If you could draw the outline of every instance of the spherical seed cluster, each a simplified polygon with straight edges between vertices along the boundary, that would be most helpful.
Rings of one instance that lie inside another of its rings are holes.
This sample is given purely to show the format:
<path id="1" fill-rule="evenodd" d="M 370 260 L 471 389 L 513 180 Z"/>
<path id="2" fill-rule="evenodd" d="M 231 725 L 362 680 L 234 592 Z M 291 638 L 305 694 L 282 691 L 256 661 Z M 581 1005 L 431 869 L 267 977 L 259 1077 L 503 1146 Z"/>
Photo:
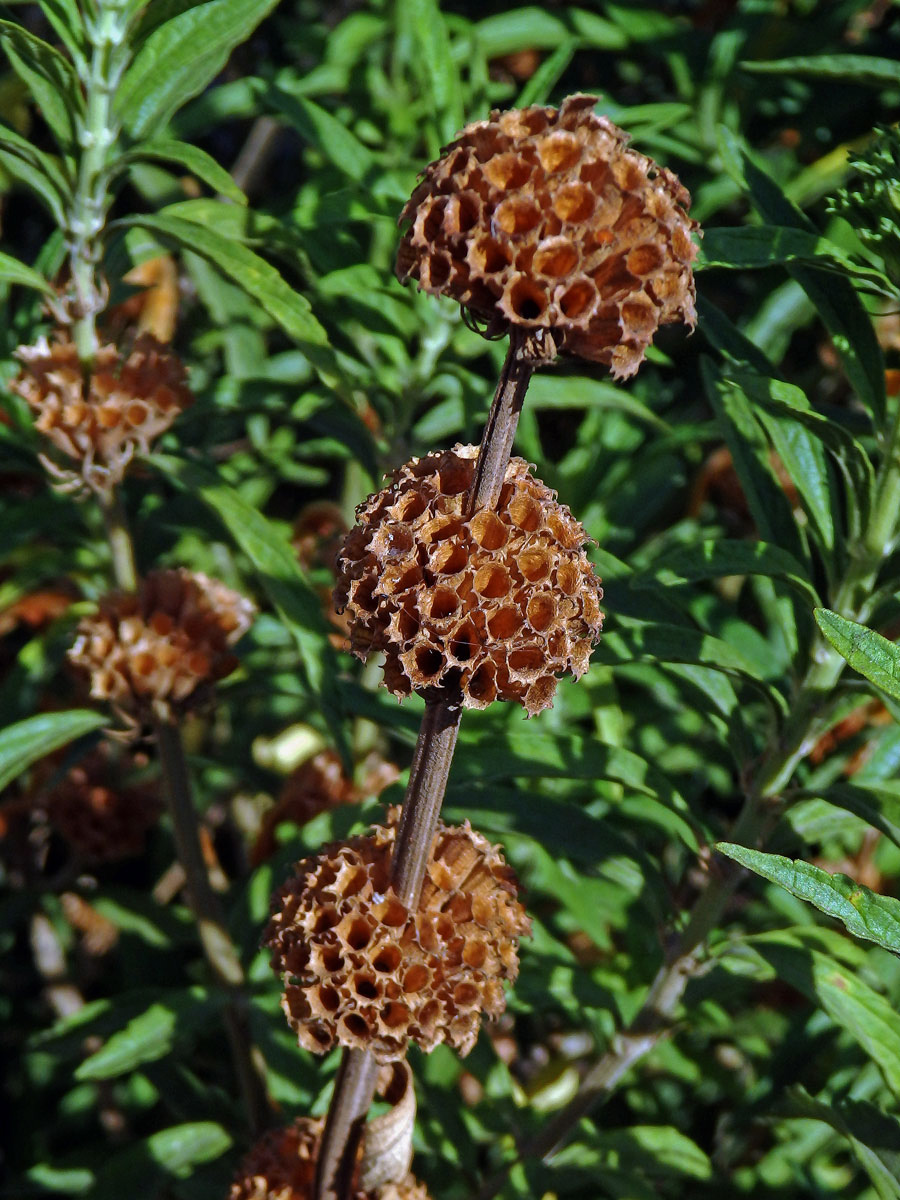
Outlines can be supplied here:
<path id="1" fill-rule="evenodd" d="M 251 625 L 254 609 L 251 602 L 208 576 L 180 569 L 152 572 L 141 583 L 138 594 L 114 593 L 101 601 L 98 613 L 80 621 L 76 643 L 69 652 L 70 662 L 90 675 L 90 696 L 109 701 L 129 716 L 170 718 L 172 708 L 184 708 L 197 698 L 197 689 L 230 674 L 238 663 L 230 648 Z"/>
<path id="2" fill-rule="evenodd" d="M 492 113 L 489 119 L 470 124 L 426 171 L 400 216 L 401 222 L 412 222 L 399 247 L 396 271 L 402 282 L 413 278 L 429 293 L 448 295 L 487 323 L 491 334 L 512 325 L 551 330 L 557 348 L 608 365 L 613 375 L 622 379 L 635 373 L 659 325 L 679 320 L 695 325 L 694 288 L 691 266 L 696 250 L 689 236 L 696 225 L 687 215 L 690 197 L 673 173 L 626 147 L 627 135 L 604 117 L 594 115 L 595 96 L 577 95 L 567 98 L 558 109 L 538 107 Z"/>
<path id="3" fill-rule="evenodd" d="M 227 1200 L 313 1200 L 317 1157 L 325 1120 L 301 1117 L 286 1127 L 268 1131 L 255 1143 L 239 1167 Z M 386 1184 L 374 1190 L 353 1189 L 350 1200 L 430 1200 L 428 1190 L 409 1174 L 403 1181 Z"/>
<path id="4" fill-rule="evenodd" d="M 15 355 L 23 364 L 22 372 L 10 387 L 27 401 L 37 418 L 36 425 L 66 456 L 79 462 L 80 481 L 101 490 L 120 481 L 135 451 L 147 452 L 152 441 L 166 431 L 179 413 L 193 402 L 182 363 L 149 334 L 138 337 L 128 355 L 109 343 L 99 348 L 87 383 L 75 345 L 67 335 L 59 334 L 53 342 L 42 336 L 33 346 L 20 346 Z"/>
<path id="5" fill-rule="evenodd" d="M 465 1055 L 476 1041 L 482 1012 L 495 1017 L 506 1007 L 502 980 L 513 980 L 518 972 L 517 941 L 531 926 L 516 895 L 515 877 L 498 851 L 466 823 L 460 827 L 438 826 L 419 907 L 412 915 L 388 887 L 396 826 L 376 827 L 371 834 L 331 845 L 298 864 L 295 876 L 275 895 L 273 915 L 263 940 L 272 952 L 271 965 L 284 981 L 283 1007 L 302 1047 L 323 1053 L 335 1045 L 372 1050 L 381 1062 L 403 1058 L 410 1038 L 427 1051 L 444 1040 Z"/>
<path id="6" fill-rule="evenodd" d="M 43 802 L 48 817 L 56 829 L 83 858 L 91 862 L 110 862 L 143 853 L 147 832 L 156 822 L 162 810 L 156 787 L 141 785 L 119 786 L 107 756 L 101 751 L 94 751 L 69 771 L 68 775 L 48 793 Z"/>
<path id="7" fill-rule="evenodd" d="M 395 694 L 458 682 L 465 707 L 483 708 L 496 699 L 519 701 L 531 715 L 550 705 L 557 685 L 555 675 L 568 670 L 577 678 L 587 670 L 591 649 L 601 630 L 600 585 L 582 548 L 585 531 L 550 489 L 532 477 L 524 460 L 511 459 L 496 511 L 478 511 L 467 521 L 461 514 L 479 450 L 459 445 L 412 461 L 395 472 L 392 484 L 357 509 L 358 523 L 346 539 L 338 559 L 337 603 L 350 611 L 352 648 L 362 658 L 372 650 L 385 652 L 385 684 Z"/>

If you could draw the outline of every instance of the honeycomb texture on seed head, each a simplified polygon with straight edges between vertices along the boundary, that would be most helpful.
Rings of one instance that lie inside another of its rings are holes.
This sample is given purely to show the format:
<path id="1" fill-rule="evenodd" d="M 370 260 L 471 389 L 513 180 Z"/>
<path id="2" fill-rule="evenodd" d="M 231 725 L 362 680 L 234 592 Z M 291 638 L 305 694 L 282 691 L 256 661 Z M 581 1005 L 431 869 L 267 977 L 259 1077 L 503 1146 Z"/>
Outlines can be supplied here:
<path id="1" fill-rule="evenodd" d="M 489 119 L 469 124 L 425 172 L 401 214 L 401 224 L 410 223 L 398 251 L 396 273 L 402 282 L 413 278 L 428 293 L 448 295 L 498 333 L 511 326 L 552 330 L 556 348 L 607 365 L 615 377 L 625 378 L 636 372 L 659 325 L 680 320 L 695 325 L 695 293 L 691 264 L 697 250 L 690 237 L 697 224 L 686 214 L 691 197 L 672 172 L 626 146 L 628 135 L 594 110 L 596 96 L 569 96 L 558 109 L 538 107 L 492 113 Z"/>
<path id="2" fill-rule="evenodd" d="M 497 1017 L 505 1008 L 504 980 L 514 980 L 518 970 L 517 943 L 531 925 L 518 898 L 515 877 L 498 850 L 467 824 L 451 828 L 439 823 L 426 873 L 419 909 L 412 915 L 389 887 L 397 810 L 392 810 L 389 824 L 367 835 L 332 844 L 298 864 L 293 878 L 276 893 L 264 943 L 272 951 L 271 965 L 284 982 L 283 1009 L 303 1048 L 325 1053 L 335 1045 L 371 1050 L 382 1063 L 404 1057 L 410 1039 L 427 1051 L 444 1041 L 465 1055 L 475 1043 L 483 1013 Z"/>
<path id="3" fill-rule="evenodd" d="M 465 707 L 484 708 L 496 699 L 518 701 L 530 716 L 551 704 L 560 672 L 583 675 L 602 625 L 600 583 L 582 547 L 587 538 L 582 526 L 518 457 L 510 461 L 496 511 L 480 510 L 466 520 L 462 513 L 478 455 L 477 446 L 461 446 L 415 459 L 395 472 L 392 483 L 358 508 L 358 521 L 339 553 L 336 603 L 349 611 L 352 649 L 363 659 L 371 651 L 385 652 L 385 685 L 400 697 L 433 686 L 458 685 Z"/>

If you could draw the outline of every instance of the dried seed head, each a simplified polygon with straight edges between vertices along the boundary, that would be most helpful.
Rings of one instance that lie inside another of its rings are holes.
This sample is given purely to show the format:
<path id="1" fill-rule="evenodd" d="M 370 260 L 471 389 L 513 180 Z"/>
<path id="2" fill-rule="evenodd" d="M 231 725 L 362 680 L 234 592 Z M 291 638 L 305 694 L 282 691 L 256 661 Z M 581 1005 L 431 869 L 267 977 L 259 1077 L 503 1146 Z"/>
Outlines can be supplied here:
<path id="1" fill-rule="evenodd" d="M 362 658 L 372 651 L 385 652 L 385 683 L 394 694 L 459 683 L 465 707 L 483 708 L 496 699 L 519 701 L 530 716 L 551 704 L 559 673 L 584 674 L 602 623 L 600 584 L 582 548 L 586 536 L 582 527 L 550 489 L 530 475 L 527 463 L 517 457 L 510 461 L 496 511 L 481 510 L 465 521 L 462 512 L 478 454 L 477 447 L 459 445 L 412 461 L 395 472 L 392 484 L 357 509 L 358 523 L 346 539 L 338 559 L 337 604 L 350 612 L 352 648 Z"/>
<path id="2" fill-rule="evenodd" d="M 558 109 L 538 107 L 492 113 L 488 120 L 470 124 L 426 171 L 400 216 L 401 223 L 412 222 L 399 247 L 396 271 L 401 281 L 415 279 L 426 292 L 450 296 L 497 334 L 512 325 L 551 331 L 557 348 L 607 365 L 615 377 L 624 378 L 636 372 L 659 325 L 679 320 L 695 325 L 694 288 L 691 266 L 696 250 L 690 235 L 696 224 L 687 215 L 690 197 L 673 173 L 626 147 L 627 135 L 607 119 L 593 113 L 596 97 L 577 94 L 566 99 Z"/>
<path id="3" fill-rule="evenodd" d="M 76 641 L 69 653 L 70 662 L 90 675 L 90 696 L 113 703 L 123 713 L 132 717 L 170 719 L 173 709 L 185 709 L 197 700 L 200 685 L 209 685 L 233 671 L 238 663 L 230 648 L 249 629 L 255 609 L 251 602 L 208 576 L 180 569 L 152 572 L 141 583 L 138 594 L 114 593 L 102 600 L 97 614 L 81 620 Z"/>
<path id="4" fill-rule="evenodd" d="M 252 1147 L 239 1167 L 227 1200 L 312 1200 L 319 1147 L 325 1120 L 300 1117 L 287 1127 L 268 1131 Z M 410 1175 L 403 1180 L 370 1190 L 353 1187 L 350 1200 L 431 1200 L 427 1189 Z"/>
<path id="5" fill-rule="evenodd" d="M 107 754 L 98 750 L 87 755 L 47 794 L 42 803 L 51 822 L 57 830 L 84 859 L 90 862 L 110 862 L 141 854 L 144 849 L 147 831 L 155 824 L 162 810 L 156 787 L 132 784 L 127 786 L 121 784 Z"/>
<path id="6" fill-rule="evenodd" d="M 517 897 L 516 879 L 499 852 L 469 826 L 438 826 L 418 910 L 413 916 L 389 888 L 391 856 L 395 838 L 395 809 L 386 827 L 374 827 L 372 834 L 333 844 L 298 864 L 295 876 L 274 895 L 272 917 L 263 940 L 272 953 L 271 965 L 284 981 L 283 1008 L 303 1047 L 321 1053 L 335 1045 L 372 1050 L 380 1062 L 403 1058 L 410 1038 L 426 1051 L 445 1041 L 465 1055 L 476 1041 L 482 1011 L 494 1018 L 506 1007 L 502 980 L 513 980 L 518 972 L 517 941 L 531 926 Z"/>
<path id="7" fill-rule="evenodd" d="M 90 376 L 86 381 L 76 348 L 67 335 L 59 333 L 53 342 L 42 336 L 33 346 L 20 346 L 15 354 L 24 367 L 10 388 L 25 399 L 37 417 L 36 426 L 64 455 L 80 464 L 77 472 L 53 472 L 69 486 L 86 485 L 101 491 L 119 482 L 135 452 L 148 452 L 151 442 L 168 429 L 179 413 L 193 402 L 182 362 L 148 334 L 137 338 L 130 353 L 124 354 L 112 343 L 99 347 Z"/>

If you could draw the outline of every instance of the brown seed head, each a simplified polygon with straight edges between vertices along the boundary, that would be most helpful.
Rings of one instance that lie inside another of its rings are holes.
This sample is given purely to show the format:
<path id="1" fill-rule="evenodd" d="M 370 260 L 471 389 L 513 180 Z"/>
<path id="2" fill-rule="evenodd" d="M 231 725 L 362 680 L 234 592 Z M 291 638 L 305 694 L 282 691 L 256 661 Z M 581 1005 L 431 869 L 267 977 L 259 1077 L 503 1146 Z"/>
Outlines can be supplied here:
<path id="1" fill-rule="evenodd" d="M 595 115 L 596 96 L 569 96 L 558 109 L 538 107 L 492 113 L 489 119 L 470 124 L 427 170 L 401 213 L 400 223 L 412 222 L 399 247 L 396 269 L 400 281 L 415 279 L 426 292 L 450 296 L 497 334 L 512 325 L 551 331 L 557 348 L 607 365 L 618 379 L 635 373 L 659 325 L 679 320 L 695 325 L 694 288 L 691 266 L 696 250 L 690 235 L 696 224 L 686 214 L 691 198 L 674 174 L 626 147 L 627 135 L 604 117 Z"/>
<path id="2" fill-rule="evenodd" d="M 300 1117 L 286 1127 L 268 1131 L 254 1144 L 239 1167 L 227 1200 L 313 1200 L 316 1165 L 325 1120 Z M 427 1189 L 409 1174 L 404 1180 L 368 1190 L 353 1186 L 350 1200 L 431 1200 Z"/>
<path id="3" fill-rule="evenodd" d="M 147 832 L 155 824 L 162 810 L 156 787 L 137 784 L 123 785 L 104 750 L 97 750 L 88 755 L 69 771 L 68 775 L 47 794 L 42 803 L 51 822 L 58 831 L 85 860 L 96 863 L 114 861 L 142 854 Z"/>
<path id="4" fill-rule="evenodd" d="M 395 694 L 458 683 L 465 707 L 483 708 L 496 699 L 519 701 L 530 716 L 551 704 L 559 673 L 584 674 L 602 623 L 600 584 L 583 550 L 585 531 L 551 490 L 530 475 L 528 465 L 518 457 L 511 459 L 496 511 L 481 510 L 466 521 L 461 514 L 479 450 L 475 446 L 459 446 L 414 460 L 395 472 L 392 484 L 357 509 L 358 523 L 346 539 L 338 559 L 337 606 L 347 606 L 351 619 L 352 649 L 362 658 L 372 651 L 385 652 L 385 684 Z"/>
<path id="5" fill-rule="evenodd" d="M 69 653 L 70 662 L 90 675 L 90 696 L 110 702 L 130 717 L 170 719 L 173 709 L 184 709 L 197 699 L 197 688 L 214 683 L 234 670 L 238 661 L 229 649 L 249 629 L 255 609 L 251 602 L 208 576 L 182 569 L 152 572 L 141 582 L 138 594 L 114 593 L 102 600 L 97 614 L 81 620 L 76 641 Z"/>
<path id="6" fill-rule="evenodd" d="M 298 864 L 295 877 L 275 894 L 273 915 L 263 940 L 272 953 L 271 965 L 284 981 L 283 1008 L 303 1047 L 321 1054 L 335 1045 L 369 1049 L 383 1062 L 403 1058 L 410 1038 L 426 1051 L 445 1041 L 465 1055 L 476 1041 L 482 1011 L 495 1018 L 506 1007 L 502 980 L 513 980 L 518 972 L 517 941 L 531 926 L 517 897 L 516 879 L 499 852 L 465 822 L 461 827 L 438 826 L 418 910 L 413 916 L 389 888 L 391 856 L 395 838 L 395 809 L 388 827 L 375 827 L 371 834 L 328 846 Z"/>
<path id="7" fill-rule="evenodd" d="M 36 426 L 63 454 L 79 463 L 79 475 L 61 474 L 101 491 L 120 481 L 135 451 L 148 452 L 151 442 L 167 430 L 179 413 L 193 402 L 182 362 L 149 334 L 138 337 L 127 355 L 110 343 L 99 347 L 90 377 L 85 381 L 77 350 L 67 334 L 58 333 L 53 343 L 43 336 L 32 346 L 20 346 L 15 355 L 24 366 L 10 388 L 25 399 L 37 417 Z"/>

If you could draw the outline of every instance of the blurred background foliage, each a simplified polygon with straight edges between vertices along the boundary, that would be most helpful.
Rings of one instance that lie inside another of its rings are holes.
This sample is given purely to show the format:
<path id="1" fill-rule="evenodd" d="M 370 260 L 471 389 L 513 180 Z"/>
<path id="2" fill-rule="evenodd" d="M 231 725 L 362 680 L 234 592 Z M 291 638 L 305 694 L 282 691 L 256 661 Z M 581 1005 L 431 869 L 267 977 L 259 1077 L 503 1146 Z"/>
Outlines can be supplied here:
<path id="1" fill-rule="evenodd" d="M 698 330 L 664 329 L 639 376 L 624 386 L 573 360 L 543 371 L 531 386 L 516 446 L 586 525 L 605 588 L 606 633 L 585 679 L 560 684 L 555 707 L 525 728 L 518 707 L 466 713 L 447 808 L 503 844 L 523 883 L 534 928 L 506 1017 L 462 1063 L 446 1049 L 412 1057 L 420 1094 L 415 1169 L 439 1200 L 460 1200 L 571 1098 L 582 1076 L 637 1010 L 687 909 L 720 865 L 708 847 L 729 833 L 747 776 L 780 735 L 814 644 L 813 602 L 830 606 L 867 521 L 867 477 L 900 390 L 897 188 L 866 189 L 866 161 L 897 162 L 896 143 L 876 141 L 900 114 L 897 7 L 888 0 L 697 0 L 520 7 L 467 0 L 264 4 L 209 86 L 173 109 L 168 133 L 209 153 L 247 193 L 249 206 L 232 203 L 185 166 L 137 160 L 120 179 L 102 268 L 111 285 L 108 327 L 170 330 L 198 400 L 123 487 L 141 566 L 189 565 L 252 595 L 264 610 L 243 644 L 242 668 L 185 731 L 210 864 L 253 980 L 253 1031 L 285 1117 L 325 1110 L 335 1056 L 321 1064 L 296 1048 L 258 940 L 272 890 L 302 853 L 364 826 L 400 796 L 422 705 L 378 690 L 378 669 L 352 661 L 328 599 L 335 544 L 357 505 L 394 465 L 435 448 L 478 439 L 504 349 L 470 332 L 453 306 L 400 287 L 393 277 L 397 214 L 422 168 L 464 123 L 501 108 L 592 92 L 639 149 L 679 173 L 704 229 Z M 7 1195 L 220 1198 L 247 1139 L 221 1043 L 218 1009 L 183 906 L 166 821 L 152 827 L 142 855 L 95 864 L 47 818 L 53 788 L 95 749 L 96 731 L 38 761 L 7 787 L 0 816 L 5 873 L 1 981 Z M 900 1197 L 900 968 L 889 950 L 856 940 L 776 885 L 747 877 L 687 994 L 679 1021 L 549 1164 L 522 1161 L 504 1195 L 580 1197 Z M 0 423 L 0 710 L 3 726 L 84 703 L 63 661 L 78 614 L 109 587 L 109 552 L 95 507 L 49 490 L 27 408 L 8 395 Z M 782 805 L 773 804 L 768 847 L 892 894 L 900 877 L 897 704 L 854 680 L 831 696 L 827 731 L 809 740 Z M 63 259 L 56 224 L 2 155 L 2 250 L 53 277 Z M 3 283 L 2 378 L 16 374 L 13 350 L 50 326 L 37 294 Z M 50 128 L 10 64 L 0 74 L 0 121 L 50 153 Z M 866 615 L 890 636 L 900 629 L 895 575 L 888 569 Z M 4 16 L 55 43 L 48 4 L 14 6 Z M 134 787 L 156 785 L 151 753 L 112 749 Z M 157 0 L 145 7 L 143 37 L 179 12 L 213 5 Z M 247 248 L 281 275 L 253 277 Z M 288 536 L 302 569 L 284 565 Z"/>

